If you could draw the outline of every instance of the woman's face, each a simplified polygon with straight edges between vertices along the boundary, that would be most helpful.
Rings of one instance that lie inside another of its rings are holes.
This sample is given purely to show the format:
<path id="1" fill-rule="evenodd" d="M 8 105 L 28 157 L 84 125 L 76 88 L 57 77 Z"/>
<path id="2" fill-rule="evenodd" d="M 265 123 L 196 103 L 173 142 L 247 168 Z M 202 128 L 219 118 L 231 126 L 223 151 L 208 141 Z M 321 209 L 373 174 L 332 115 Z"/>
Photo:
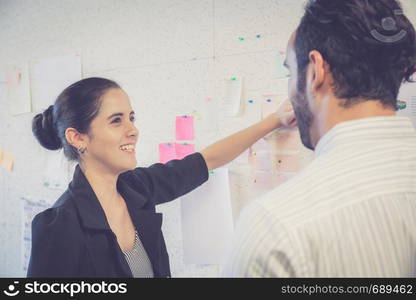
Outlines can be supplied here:
<path id="1" fill-rule="evenodd" d="M 91 124 L 90 129 L 85 160 L 87 165 L 94 165 L 100 169 L 117 174 L 133 169 L 137 166 L 137 161 L 135 155 L 135 148 L 138 138 L 138 131 L 134 124 L 135 119 L 135 115 L 131 107 L 128 95 L 121 89 L 110 89 L 102 96 L 100 109 L 98 114 Z"/>

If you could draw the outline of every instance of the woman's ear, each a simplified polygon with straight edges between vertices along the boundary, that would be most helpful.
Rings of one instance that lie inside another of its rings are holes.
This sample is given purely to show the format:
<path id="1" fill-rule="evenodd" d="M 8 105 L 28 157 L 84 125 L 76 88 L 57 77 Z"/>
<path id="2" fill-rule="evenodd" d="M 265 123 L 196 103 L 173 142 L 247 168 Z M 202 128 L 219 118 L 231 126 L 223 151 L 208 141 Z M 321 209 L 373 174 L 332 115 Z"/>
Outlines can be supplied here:
<path id="1" fill-rule="evenodd" d="M 79 133 L 76 129 L 72 128 L 67 128 L 65 131 L 65 136 L 69 144 L 70 144 L 76 148 L 76 149 L 84 147 L 86 147 L 86 138 L 84 134 Z"/>

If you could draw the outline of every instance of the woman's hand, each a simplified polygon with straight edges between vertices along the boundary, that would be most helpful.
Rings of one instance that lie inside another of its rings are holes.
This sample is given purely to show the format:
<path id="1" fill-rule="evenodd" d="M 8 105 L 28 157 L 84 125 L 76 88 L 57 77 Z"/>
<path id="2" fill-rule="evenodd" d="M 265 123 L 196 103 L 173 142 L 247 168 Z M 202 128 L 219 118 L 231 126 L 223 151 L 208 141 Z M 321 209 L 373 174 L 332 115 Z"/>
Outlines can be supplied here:
<path id="1" fill-rule="evenodd" d="M 280 121 L 282 127 L 291 128 L 293 128 L 297 126 L 297 121 L 294 112 L 293 108 L 289 100 L 290 99 L 287 99 L 280 105 L 276 113 Z"/>
<path id="2" fill-rule="evenodd" d="M 288 99 L 281 103 L 281 104 L 275 113 L 273 113 L 266 117 L 266 122 L 270 122 L 275 125 L 272 126 L 276 129 L 279 128 L 293 128 L 297 126 L 296 118 L 291 104 L 289 100 Z"/>
<path id="3" fill-rule="evenodd" d="M 276 112 L 271 114 L 261 121 L 247 128 L 229 136 L 209 146 L 201 151 L 209 170 L 212 170 L 225 164 L 231 161 L 258 140 L 264 137 L 275 129 L 284 127 L 288 128 L 292 128 L 297 125 L 295 115 L 290 102 L 287 100 L 282 103 Z"/>

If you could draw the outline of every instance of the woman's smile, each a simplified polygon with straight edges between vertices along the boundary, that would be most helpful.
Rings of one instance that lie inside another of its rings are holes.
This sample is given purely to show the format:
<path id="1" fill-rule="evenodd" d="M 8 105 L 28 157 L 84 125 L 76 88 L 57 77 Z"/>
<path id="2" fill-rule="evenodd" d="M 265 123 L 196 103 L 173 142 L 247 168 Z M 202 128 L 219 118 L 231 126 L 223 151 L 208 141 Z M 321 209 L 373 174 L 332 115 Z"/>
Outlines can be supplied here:
<path id="1" fill-rule="evenodd" d="M 119 147 L 120 149 L 121 150 L 126 153 L 131 154 L 135 154 L 135 144 L 126 144 L 124 145 L 123 145 Z"/>

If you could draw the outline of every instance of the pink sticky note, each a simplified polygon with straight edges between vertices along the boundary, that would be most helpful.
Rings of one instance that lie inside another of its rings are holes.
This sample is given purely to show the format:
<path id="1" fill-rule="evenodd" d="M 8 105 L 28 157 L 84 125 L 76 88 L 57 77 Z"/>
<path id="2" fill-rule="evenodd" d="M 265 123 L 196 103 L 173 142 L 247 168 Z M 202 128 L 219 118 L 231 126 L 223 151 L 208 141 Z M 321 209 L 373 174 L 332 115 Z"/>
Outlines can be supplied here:
<path id="1" fill-rule="evenodd" d="M 4 150 L 1 156 L 0 165 L 0 167 L 4 168 L 5 170 L 12 171 L 13 169 L 14 160 L 14 156 L 12 152 L 5 150 Z"/>
<path id="2" fill-rule="evenodd" d="M 301 143 L 300 135 L 298 130 L 282 130 L 276 133 L 276 148 L 282 150 L 298 150 L 300 149 L 302 144 Z"/>
<path id="3" fill-rule="evenodd" d="M 256 171 L 254 171 L 254 180 L 253 187 L 258 190 L 269 190 L 273 188 L 273 177 L 271 172 L 260 170 Z"/>
<path id="4" fill-rule="evenodd" d="M 272 160 L 272 159 L 269 151 L 265 152 L 253 152 L 253 157 L 252 155 L 253 161 L 253 163 L 252 168 L 253 166 L 255 170 L 272 170 L 272 165 L 273 167 Z"/>
<path id="5" fill-rule="evenodd" d="M 288 172 L 289 173 L 282 172 L 280 172 L 276 174 L 273 174 L 272 179 L 273 182 L 272 183 L 274 187 L 276 187 L 285 182 L 296 175 L 296 173 L 292 173 Z"/>
<path id="6" fill-rule="evenodd" d="M 262 151 L 270 151 L 270 147 L 268 142 L 264 139 L 259 139 L 258 141 L 253 144 L 250 148 L 253 152 Z"/>
<path id="7" fill-rule="evenodd" d="M 237 157 L 234 160 L 236 163 L 245 165 L 249 163 L 250 155 L 250 151 L 251 150 L 247 149 Z"/>
<path id="8" fill-rule="evenodd" d="M 175 143 L 162 143 L 160 144 L 159 145 L 159 153 L 160 163 L 165 163 L 171 160 L 176 159 Z"/>
<path id="9" fill-rule="evenodd" d="M 183 144 L 175 143 L 176 153 L 176 157 L 177 159 L 181 159 L 195 152 L 195 149 L 194 144 Z"/>
<path id="10" fill-rule="evenodd" d="M 287 181 L 296 175 L 296 173 L 284 172 L 274 173 L 266 171 L 260 170 L 254 172 L 254 180 L 253 187 L 258 190 L 269 190 L 273 189 Z"/>
<path id="11" fill-rule="evenodd" d="M 194 131 L 193 116 L 177 116 L 176 119 L 176 140 L 193 140 L 194 138 Z"/>
<path id="12" fill-rule="evenodd" d="M 282 154 L 276 154 L 274 155 L 274 159 L 275 165 L 277 170 L 281 172 L 298 172 L 300 169 L 300 159 L 299 155 L 295 155 L 291 154 L 292 155 Z"/>

